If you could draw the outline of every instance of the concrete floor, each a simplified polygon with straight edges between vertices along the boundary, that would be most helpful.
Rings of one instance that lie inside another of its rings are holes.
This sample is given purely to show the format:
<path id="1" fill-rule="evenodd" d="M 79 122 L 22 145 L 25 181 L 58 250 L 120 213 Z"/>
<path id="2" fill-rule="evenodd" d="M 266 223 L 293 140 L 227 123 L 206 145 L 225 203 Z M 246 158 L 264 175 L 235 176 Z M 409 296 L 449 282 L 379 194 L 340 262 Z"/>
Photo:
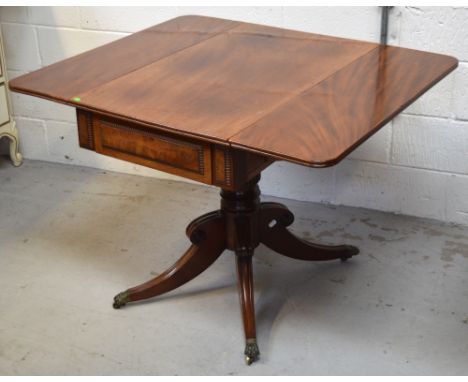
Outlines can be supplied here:
<path id="1" fill-rule="evenodd" d="M 348 243 L 360 246 L 361 254 L 349 262 L 309 263 L 282 257 L 260 246 L 254 259 L 257 321 L 261 361 L 247 368 L 242 357 L 244 342 L 238 303 L 233 255 L 227 252 L 206 272 L 181 288 L 153 301 L 128 306 L 120 310 L 111 309 L 112 298 L 116 293 L 156 275 L 172 264 L 189 245 L 183 231 L 191 219 L 218 206 L 218 191 L 212 188 L 57 164 L 30 161 L 15 169 L 5 160 L 0 160 L 0 374 L 42 375 L 109 374 L 189 374 L 352 374 L 468 374 L 468 227 L 451 226 L 432 221 L 354 208 L 338 207 L 283 200 L 297 216 L 291 229 L 300 236 L 327 243 Z"/>

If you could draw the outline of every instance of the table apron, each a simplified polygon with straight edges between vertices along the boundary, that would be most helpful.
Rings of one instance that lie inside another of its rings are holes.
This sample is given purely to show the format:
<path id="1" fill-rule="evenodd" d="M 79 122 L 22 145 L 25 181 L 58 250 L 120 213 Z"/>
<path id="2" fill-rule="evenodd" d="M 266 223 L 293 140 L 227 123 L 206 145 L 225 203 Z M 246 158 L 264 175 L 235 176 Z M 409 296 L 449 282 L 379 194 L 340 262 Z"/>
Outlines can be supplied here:
<path id="1" fill-rule="evenodd" d="M 79 109 L 77 110 L 78 133 L 80 146 L 98 153 L 155 169 L 211 185 L 215 185 L 228 190 L 234 190 L 240 188 L 273 162 L 272 158 L 223 145 L 196 139 L 140 124 L 106 116 Z"/>

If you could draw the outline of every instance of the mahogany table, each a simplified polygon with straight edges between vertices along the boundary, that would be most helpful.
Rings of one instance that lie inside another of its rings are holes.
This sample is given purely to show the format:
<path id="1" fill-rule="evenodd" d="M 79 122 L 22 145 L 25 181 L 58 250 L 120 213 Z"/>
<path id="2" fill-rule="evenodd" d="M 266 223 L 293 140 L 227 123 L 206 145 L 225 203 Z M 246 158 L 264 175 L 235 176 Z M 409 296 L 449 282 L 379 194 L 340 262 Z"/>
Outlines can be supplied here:
<path id="1" fill-rule="evenodd" d="M 188 225 L 186 232 L 192 244 L 174 265 L 154 279 L 118 294 L 114 299 L 114 307 L 119 308 L 128 303 L 153 297 L 172 290 L 191 280 L 206 269 L 227 249 L 235 252 L 240 300 L 246 339 L 245 357 L 248 365 L 259 357 L 256 336 L 253 288 L 252 257 L 257 246 L 262 243 L 274 251 L 291 258 L 310 261 L 345 260 L 358 253 L 358 249 L 349 245 L 327 246 L 307 242 L 293 235 L 287 228 L 293 222 L 294 216 L 284 205 L 276 203 L 260 203 L 258 183 L 261 171 L 278 159 L 312 167 L 333 166 L 457 66 L 457 59 L 448 56 L 366 42 L 307 33 L 209 17 L 183 16 L 168 21 L 116 41 L 17 78 L 9 83 L 12 90 L 67 104 L 76 108 L 80 146 L 107 155 L 174 174 L 221 188 L 221 208 L 197 218 Z"/>

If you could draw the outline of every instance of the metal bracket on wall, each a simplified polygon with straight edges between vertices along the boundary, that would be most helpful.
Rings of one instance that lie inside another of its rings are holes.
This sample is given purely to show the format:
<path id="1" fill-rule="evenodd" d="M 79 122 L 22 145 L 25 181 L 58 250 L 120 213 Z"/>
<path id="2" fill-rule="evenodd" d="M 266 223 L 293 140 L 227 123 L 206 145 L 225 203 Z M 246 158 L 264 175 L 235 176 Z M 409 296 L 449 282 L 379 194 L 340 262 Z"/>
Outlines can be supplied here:
<path id="1" fill-rule="evenodd" d="M 382 6 L 381 21 L 381 29 L 380 40 L 380 44 L 385 45 L 387 45 L 388 32 L 389 12 L 391 8 L 394 8 L 391 6 Z"/>

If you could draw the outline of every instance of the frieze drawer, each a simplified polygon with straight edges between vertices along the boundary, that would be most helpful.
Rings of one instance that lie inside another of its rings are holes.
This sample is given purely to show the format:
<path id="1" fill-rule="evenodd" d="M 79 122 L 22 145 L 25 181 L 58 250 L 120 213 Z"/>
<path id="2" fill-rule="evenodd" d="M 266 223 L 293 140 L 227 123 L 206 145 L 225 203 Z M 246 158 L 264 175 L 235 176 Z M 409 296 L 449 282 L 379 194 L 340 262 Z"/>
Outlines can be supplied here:
<path id="1" fill-rule="evenodd" d="M 143 125 L 124 121 L 84 111 L 77 110 L 77 115 L 80 146 L 90 149 L 102 154 L 185 177 L 205 183 L 211 183 L 211 159 L 210 144 L 188 138 L 178 136 Z"/>

